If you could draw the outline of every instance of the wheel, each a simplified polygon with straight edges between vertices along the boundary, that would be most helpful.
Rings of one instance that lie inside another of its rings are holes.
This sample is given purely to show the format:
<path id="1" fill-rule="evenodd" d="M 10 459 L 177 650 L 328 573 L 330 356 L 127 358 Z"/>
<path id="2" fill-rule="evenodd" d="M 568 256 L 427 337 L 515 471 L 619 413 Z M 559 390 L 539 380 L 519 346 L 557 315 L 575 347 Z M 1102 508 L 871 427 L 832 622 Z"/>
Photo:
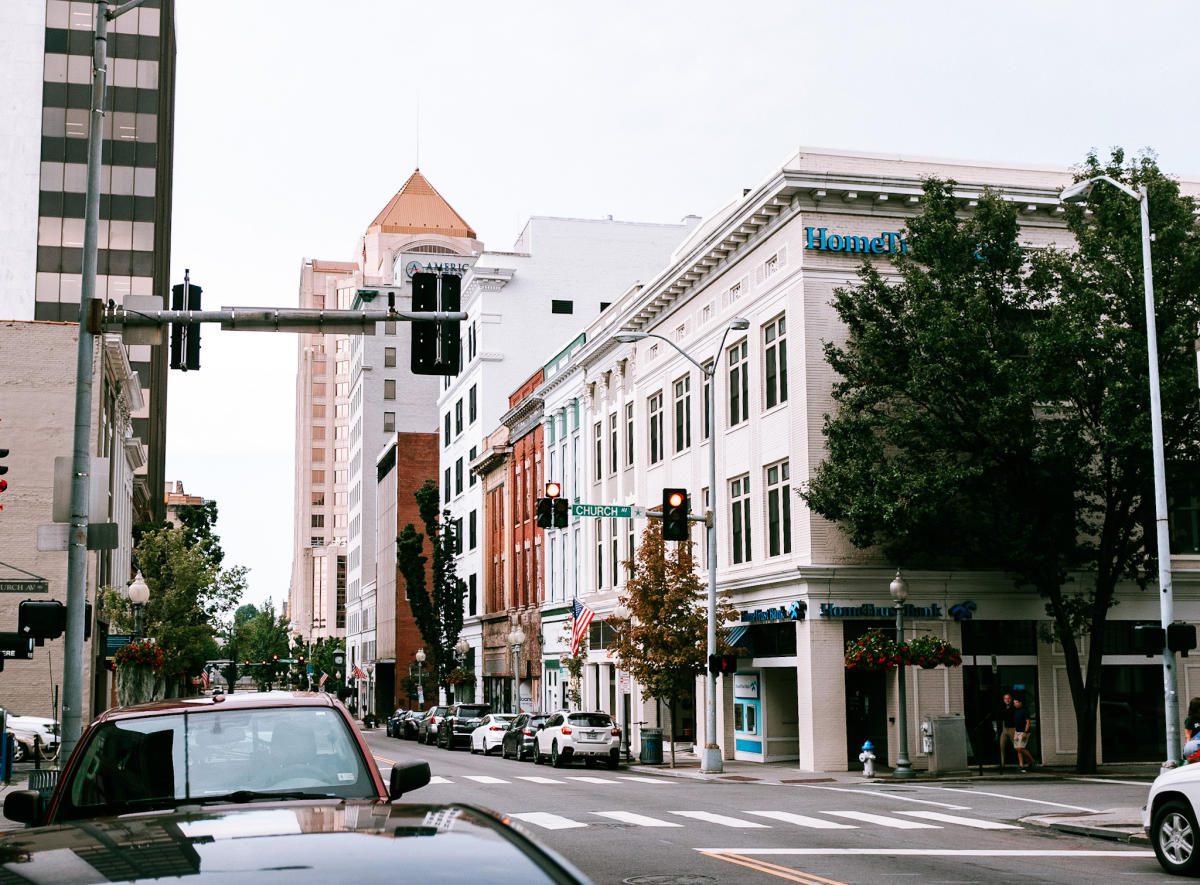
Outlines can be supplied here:
<path id="1" fill-rule="evenodd" d="M 502 759 L 506 760 L 509 759 L 506 744 L 502 741 L 500 746 L 501 756 Z"/>
<path id="2" fill-rule="evenodd" d="M 556 739 L 552 744 L 551 753 L 551 763 L 554 768 L 562 768 L 566 763 L 566 757 L 560 754 Z"/>
<path id="3" fill-rule="evenodd" d="M 29 755 L 29 750 L 21 741 L 13 741 L 13 756 L 12 761 L 16 763 L 25 761 Z"/>
<path id="4" fill-rule="evenodd" d="M 1197 826 L 1194 814 L 1188 802 L 1181 800 L 1171 800 L 1162 804 L 1154 813 L 1151 829 L 1151 840 L 1159 863 L 1168 873 L 1179 875 L 1194 875 L 1200 871 L 1200 847 L 1197 843 Z"/>
<path id="5" fill-rule="evenodd" d="M 479 752 L 475 747 L 473 739 L 470 745 L 470 754 L 475 755 Z M 486 743 L 484 746 L 484 753 L 486 756 Z"/>
<path id="6" fill-rule="evenodd" d="M 593 757 L 588 757 L 584 758 L 585 767 L 590 769 L 595 768 L 597 760 Z"/>
<path id="7" fill-rule="evenodd" d="M 533 760 L 536 765 L 542 765 L 544 762 L 544 758 L 540 751 L 540 745 L 535 743 L 533 754 Z"/>
<path id="8" fill-rule="evenodd" d="M 607 768 L 616 770 L 619 766 L 620 761 L 619 750 L 612 750 L 609 755 L 608 759 L 606 760 Z"/>

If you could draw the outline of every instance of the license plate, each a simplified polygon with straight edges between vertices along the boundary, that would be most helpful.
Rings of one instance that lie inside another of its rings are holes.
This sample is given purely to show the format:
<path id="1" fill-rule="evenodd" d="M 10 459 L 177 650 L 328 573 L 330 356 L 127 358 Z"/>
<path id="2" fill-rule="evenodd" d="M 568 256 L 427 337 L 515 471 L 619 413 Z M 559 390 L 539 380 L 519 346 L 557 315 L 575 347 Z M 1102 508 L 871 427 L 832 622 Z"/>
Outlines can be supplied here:
<path id="1" fill-rule="evenodd" d="M 583 737 L 589 740 L 597 740 L 600 736 L 600 732 L 584 732 Z"/>

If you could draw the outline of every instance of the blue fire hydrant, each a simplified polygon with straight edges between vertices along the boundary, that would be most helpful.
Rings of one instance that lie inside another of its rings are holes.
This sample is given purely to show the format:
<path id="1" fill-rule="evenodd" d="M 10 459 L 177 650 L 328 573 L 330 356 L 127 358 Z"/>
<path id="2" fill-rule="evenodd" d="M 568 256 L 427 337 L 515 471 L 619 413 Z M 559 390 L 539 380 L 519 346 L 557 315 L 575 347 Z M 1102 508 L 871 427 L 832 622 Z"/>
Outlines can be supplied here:
<path id="1" fill-rule="evenodd" d="M 863 763 L 864 767 L 864 776 L 872 779 L 875 775 L 875 767 L 874 765 L 876 757 L 874 751 L 873 743 L 868 739 L 862 746 L 862 751 L 859 755 L 859 761 Z"/>

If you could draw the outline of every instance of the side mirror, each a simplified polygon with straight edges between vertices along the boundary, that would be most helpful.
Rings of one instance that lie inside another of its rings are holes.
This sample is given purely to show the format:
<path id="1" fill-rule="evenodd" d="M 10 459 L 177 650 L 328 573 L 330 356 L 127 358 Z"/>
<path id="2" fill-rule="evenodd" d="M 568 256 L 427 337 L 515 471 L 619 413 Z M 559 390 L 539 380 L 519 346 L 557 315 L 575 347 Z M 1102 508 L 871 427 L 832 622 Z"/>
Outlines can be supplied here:
<path id="1" fill-rule="evenodd" d="M 395 763 L 391 769 L 389 787 L 389 800 L 393 801 L 402 797 L 404 793 L 413 791 L 429 784 L 432 776 L 428 762 L 409 762 L 407 763 Z"/>
<path id="2" fill-rule="evenodd" d="M 42 814 L 42 798 L 39 792 L 35 790 L 19 790 L 8 793 L 5 797 L 3 808 L 4 817 L 12 821 L 33 825 L 37 825 Z"/>

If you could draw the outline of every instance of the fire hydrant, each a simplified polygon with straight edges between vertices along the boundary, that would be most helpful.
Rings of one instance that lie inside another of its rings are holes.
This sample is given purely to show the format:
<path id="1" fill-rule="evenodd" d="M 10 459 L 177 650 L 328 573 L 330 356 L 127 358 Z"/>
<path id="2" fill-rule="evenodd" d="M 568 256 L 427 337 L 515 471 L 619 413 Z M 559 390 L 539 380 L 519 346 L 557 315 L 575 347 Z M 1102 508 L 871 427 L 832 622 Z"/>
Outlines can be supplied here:
<path id="1" fill-rule="evenodd" d="M 864 764 L 864 776 L 872 779 L 875 775 L 875 756 L 873 744 L 869 739 L 862 745 L 862 751 L 859 755 L 858 760 Z"/>

